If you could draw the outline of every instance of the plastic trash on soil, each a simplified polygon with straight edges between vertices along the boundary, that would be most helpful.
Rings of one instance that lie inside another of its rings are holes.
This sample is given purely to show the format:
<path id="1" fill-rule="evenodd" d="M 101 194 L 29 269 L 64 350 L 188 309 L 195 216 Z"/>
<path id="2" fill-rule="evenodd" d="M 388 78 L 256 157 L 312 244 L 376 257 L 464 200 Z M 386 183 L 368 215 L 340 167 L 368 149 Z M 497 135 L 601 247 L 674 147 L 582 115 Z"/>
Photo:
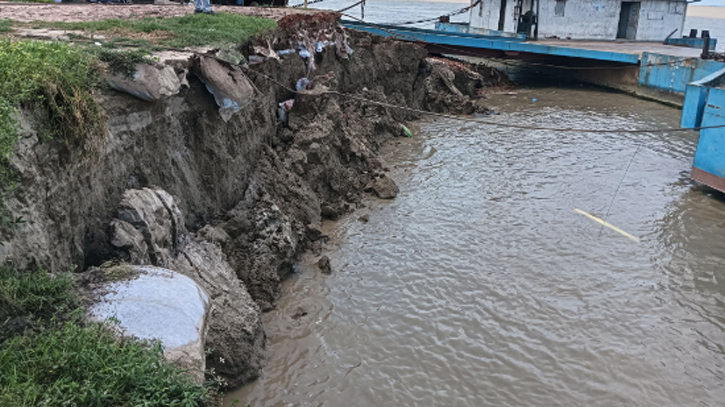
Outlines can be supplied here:
<path id="1" fill-rule="evenodd" d="M 192 66 L 193 71 L 206 86 L 209 91 L 214 97 L 216 102 L 219 107 L 219 113 L 224 121 L 228 121 L 232 115 L 251 103 L 255 94 L 255 88 L 246 76 L 239 69 L 234 69 L 226 64 L 212 58 L 200 57 L 195 57 Z"/>
<path id="2" fill-rule="evenodd" d="M 339 14 L 332 12 L 321 12 L 313 14 L 293 14 L 286 16 L 279 20 L 278 25 L 286 34 L 291 45 L 298 49 L 300 56 L 306 59 L 308 70 L 308 77 L 316 68 L 315 59 L 313 55 L 322 53 L 328 47 L 334 47 L 337 56 L 342 59 L 346 59 L 354 52 L 349 44 L 347 33 L 339 21 Z"/>
<path id="3" fill-rule="evenodd" d="M 281 122 L 285 124 L 286 124 L 288 120 L 288 116 L 287 114 L 292 108 L 294 104 L 294 99 L 290 99 L 285 101 L 278 104 L 278 117 L 280 121 Z"/>
<path id="4" fill-rule="evenodd" d="M 302 78 L 296 82 L 296 90 L 299 91 L 306 90 L 310 88 L 312 84 L 310 80 L 308 78 L 304 77 Z"/>

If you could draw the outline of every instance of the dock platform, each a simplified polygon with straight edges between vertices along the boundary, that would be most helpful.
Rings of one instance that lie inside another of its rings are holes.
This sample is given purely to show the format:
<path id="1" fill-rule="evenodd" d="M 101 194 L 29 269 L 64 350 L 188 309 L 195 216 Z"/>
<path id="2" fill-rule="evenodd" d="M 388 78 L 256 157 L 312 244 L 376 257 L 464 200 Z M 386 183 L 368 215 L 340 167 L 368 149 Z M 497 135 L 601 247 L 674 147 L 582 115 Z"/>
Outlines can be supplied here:
<path id="1" fill-rule="evenodd" d="M 619 64 L 639 64 L 643 53 L 654 53 L 676 57 L 695 58 L 699 56 L 700 51 L 696 49 L 648 42 L 556 40 L 525 41 L 515 38 L 415 28 L 378 24 L 371 24 L 343 20 L 343 25 L 347 28 L 364 31 L 401 40 L 425 43 L 430 52 L 458 55 L 542 61 L 567 59 L 573 64 L 595 61 Z"/>

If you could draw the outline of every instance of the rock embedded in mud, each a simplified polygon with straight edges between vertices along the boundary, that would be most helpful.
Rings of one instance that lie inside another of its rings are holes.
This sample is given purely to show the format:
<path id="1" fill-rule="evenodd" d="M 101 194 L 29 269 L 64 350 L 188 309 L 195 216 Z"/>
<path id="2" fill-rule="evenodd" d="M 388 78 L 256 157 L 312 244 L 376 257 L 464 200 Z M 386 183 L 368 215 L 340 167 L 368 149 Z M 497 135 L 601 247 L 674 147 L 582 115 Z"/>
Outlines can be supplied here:
<path id="1" fill-rule="evenodd" d="M 312 224 L 308 224 L 305 229 L 306 235 L 309 240 L 313 242 L 318 240 L 321 239 L 327 238 L 327 237 L 323 232 L 319 225 Z"/>
<path id="2" fill-rule="evenodd" d="M 364 223 L 368 223 L 369 221 L 369 214 L 364 214 L 358 218 L 358 220 Z"/>
<path id="3" fill-rule="evenodd" d="M 323 219 L 335 220 L 339 219 L 342 214 L 341 214 L 338 207 L 331 205 L 322 205 L 321 208 L 321 215 Z"/>
<path id="4" fill-rule="evenodd" d="M 167 359 L 188 370 L 198 383 L 202 382 L 206 365 L 205 346 L 207 335 L 207 320 L 211 304 L 210 298 L 202 288 L 190 278 L 170 270 L 151 266 L 127 266 L 119 266 L 129 269 L 125 279 L 107 282 L 98 287 L 99 300 L 89 307 L 88 319 L 101 322 L 112 319 L 118 322 L 114 326 L 121 334 L 147 340 L 158 340 L 164 345 L 164 354 Z"/>
<path id="5" fill-rule="evenodd" d="M 308 315 L 308 313 L 305 309 L 301 307 L 297 307 L 297 308 L 291 317 L 296 320 L 304 316 Z"/>
<path id="6" fill-rule="evenodd" d="M 214 244 L 216 244 L 223 248 L 229 241 L 230 237 L 224 229 L 220 227 L 215 227 L 209 224 L 208 224 L 196 232 L 196 234 L 199 238 Z"/>
<path id="7" fill-rule="evenodd" d="M 319 260 L 317 264 L 319 268 L 323 274 L 328 274 L 328 275 L 332 273 L 332 270 L 330 260 L 327 256 L 322 256 Z"/>
<path id="8" fill-rule="evenodd" d="M 109 225 L 110 231 L 110 244 L 128 255 L 122 259 L 132 264 L 147 264 L 148 260 L 148 247 L 145 241 L 143 234 L 128 222 L 118 219 L 113 219 Z"/>
<path id="9" fill-rule="evenodd" d="M 157 188 L 128 189 L 124 194 L 118 210 L 118 219 L 132 225 L 143 237 L 148 253 L 148 258 L 138 259 L 139 263 L 163 266 L 169 261 L 178 239 L 184 229 L 183 218 L 172 197 L 167 192 Z M 112 238 L 116 237 L 117 243 L 124 244 L 121 238 L 125 231 L 124 224 L 117 222 L 111 226 L 118 226 L 112 230 Z M 138 258 L 144 251 L 140 248 L 136 251 L 131 252 L 131 257 Z"/>
<path id="10" fill-rule="evenodd" d="M 398 196 L 399 188 L 391 178 L 386 176 L 382 176 L 373 182 L 371 186 L 372 191 L 381 199 L 393 199 Z"/>
<path id="11" fill-rule="evenodd" d="M 169 264 L 170 268 L 198 282 L 211 296 L 211 309 L 209 317 L 207 341 L 210 351 L 207 361 L 210 368 L 214 368 L 216 373 L 227 381 L 229 387 L 236 387 L 255 379 L 260 376 L 264 361 L 265 338 L 259 308 L 249 294 L 245 286 L 237 277 L 221 249 L 215 244 L 189 236 L 180 244 L 179 253 Z"/>

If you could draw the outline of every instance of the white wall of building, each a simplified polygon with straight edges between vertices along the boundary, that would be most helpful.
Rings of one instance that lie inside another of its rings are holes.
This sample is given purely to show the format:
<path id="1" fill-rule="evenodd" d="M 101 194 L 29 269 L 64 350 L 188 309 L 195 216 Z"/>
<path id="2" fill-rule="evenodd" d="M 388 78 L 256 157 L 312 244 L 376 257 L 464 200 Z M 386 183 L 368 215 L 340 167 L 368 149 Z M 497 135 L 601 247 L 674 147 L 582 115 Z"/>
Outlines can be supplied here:
<path id="1" fill-rule="evenodd" d="M 617 35 L 622 0 L 565 0 L 563 16 L 556 14 L 556 0 L 541 0 L 539 15 L 539 39 L 555 36 L 561 38 L 605 40 L 615 40 Z M 661 41 L 676 28 L 679 30 L 676 35 L 682 35 L 686 10 L 686 3 L 681 2 L 657 0 L 641 0 L 636 40 L 641 41 Z M 470 20 L 471 26 L 498 30 L 500 0 L 483 0 L 479 6 L 471 10 Z M 507 0 L 504 31 L 515 31 L 515 0 Z M 530 0 L 524 0 L 524 12 L 529 9 Z"/>
<path id="2" fill-rule="evenodd" d="M 641 9 L 638 26 L 636 40 L 645 41 L 663 41 L 674 29 L 678 29 L 676 35 L 679 37 L 687 33 L 682 32 L 684 26 L 684 22 L 686 10 L 686 3 L 680 3 L 679 5 L 674 2 L 649 0 L 641 2 Z"/>
<path id="3" fill-rule="evenodd" d="M 562 38 L 607 40 L 616 38 L 618 27 L 621 0 L 566 0 L 564 8 L 564 16 L 555 15 L 556 0 L 541 0 L 539 18 L 539 39 L 554 36 Z"/>

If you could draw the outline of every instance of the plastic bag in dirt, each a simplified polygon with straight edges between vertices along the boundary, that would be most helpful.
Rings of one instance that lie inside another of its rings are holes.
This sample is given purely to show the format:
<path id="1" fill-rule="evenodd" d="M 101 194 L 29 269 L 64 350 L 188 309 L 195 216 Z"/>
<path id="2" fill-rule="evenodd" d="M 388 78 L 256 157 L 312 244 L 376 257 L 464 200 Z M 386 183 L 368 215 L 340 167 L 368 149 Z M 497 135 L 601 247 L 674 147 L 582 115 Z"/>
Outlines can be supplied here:
<path id="1" fill-rule="evenodd" d="M 311 86 L 311 82 L 308 78 L 304 77 L 297 81 L 296 86 L 296 90 L 299 91 L 305 90 L 310 88 Z"/>

